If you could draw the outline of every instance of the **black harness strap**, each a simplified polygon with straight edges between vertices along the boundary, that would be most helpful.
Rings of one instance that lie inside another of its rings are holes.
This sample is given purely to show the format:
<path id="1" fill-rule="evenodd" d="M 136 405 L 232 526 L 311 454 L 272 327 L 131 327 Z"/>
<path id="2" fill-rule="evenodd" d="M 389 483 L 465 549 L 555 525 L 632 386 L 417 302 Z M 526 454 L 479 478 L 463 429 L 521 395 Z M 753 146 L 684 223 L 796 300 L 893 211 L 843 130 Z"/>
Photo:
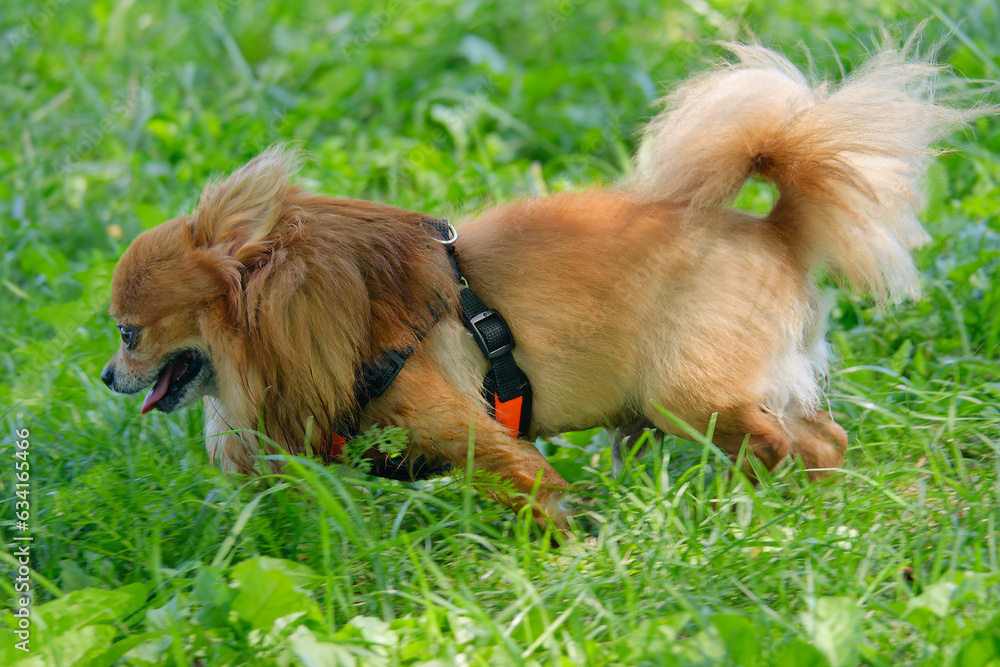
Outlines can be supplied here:
<path id="1" fill-rule="evenodd" d="M 453 228 L 446 220 L 427 218 L 426 222 L 431 225 L 442 239 L 457 280 L 465 286 L 459 293 L 463 321 L 483 354 L 490 362 L 491 368 L 484 380 L 482 393 L 487 405 L 490 416 L 499 421 L 520 437 L 527 438 L 532 406 L 532 395 L 530 383 L 527 377 L 516 364 L 512 352 L 515 342 L 508 325 L 500 314 L 486 306 L 469 287 L 457 264 L 454 242 L 456 235 Z"/>
<path id="2" fill-rule="evenodd" d="M 356 375 L 355 388 L 356 409 L 347 419 L 337 431 L 343 443 L 360 435 L 360 420 L 363 409 L 374 399 L 382 396 L 388 389 L 416 348 L 411 347 L 400 350 L 389 350 L 382 353 L 377 359 L 364 363 Z M 399 454 L 383 459 L 373 459 L 369 474 L 378 477 L 403 481 L 414 481 L 428 478 L 446 473 L 451 467 L 449 463 L 434 464 L 423 457 L 412 457 L 405 454 Z M 439 318 L 439 314 L 435 311 L 434 323 L 425 331 L 418 334 L 417 341 L 420 343 Z M 338 459 L 342 454 L 343 444 L 339 444 L 341 451 L 335 455 Z"/>
<path id="3" fill-rule="evenodd" d="M 388 389 L 392 382 L 402 369 L 406 361 L 416 348 L 408 348 L 404 350 L 390 350 L 384 353 L 377 359 L 364 364 L 357 377 L 355 388 L 355 397 L 359 410 L 364 408 L 370 401 L 383 395 Z M 419 340 L 424 337 L 420 335 Z"/>
<path id="4" fill-rule="evenodd" d="M 408 348 L 403 350 L 390 350 L 383 353 L 378 359 L 365 363 L 358 373 L 355 388 L 357 410 L 351 417 L 351 422 L 342 431 L 346 441 L 360 435 L 360 421 L 361 413 L 371 400 L 383 396 L 416 348 Z M 368 473 L 374 476 L 401 481 L 416 481 L 444 474 L 451 468 L 450 464 L 433 462 L 421 456 L 415 457 L 405 454 L 398 454 L 392 457 L 374 459 Z M 418 337 L 418 342 L 423 339 L 427 332 L 423 332 Z"/>
<path id="5" fill-rule="evenodd" d="M 532 407 L 531 387 L 527 377 L 516 364 L 512 354 L 515 343 L 508 325 L 500 314 L 486 306 L 469 287 L 457 264 L 454 244 L 456 232 L 446 219 L 424 218 L 445 248 L 457 280 L 464 285 L 459 295 L 463 321 L 483 354 L 490 361 L 491 369 L 484 379 L 482 392 L 490 416 L 506 426 L 514 433 L 523 438 L 527 437 Z M 338 431 L 348 440 L 359 435 L 361 413 L 370 401 L 383 395 L 397 376 L 416 348 L 384 351 L 377 359 L 365 363 L 357 374 L 355 385 L 356 410 Z M 412 461 L 405 455 L 399 454 L 382 462 L 376 461 L 370 471 L 371 475 L 410 482 L 446 472 L 450 465 L 432 466 L 423 459 Z M 419 343 L 433 327 L 433 323 L 428 330 L 417 335 Z M 436 310 L 434 324 L 441 316 Z"/>

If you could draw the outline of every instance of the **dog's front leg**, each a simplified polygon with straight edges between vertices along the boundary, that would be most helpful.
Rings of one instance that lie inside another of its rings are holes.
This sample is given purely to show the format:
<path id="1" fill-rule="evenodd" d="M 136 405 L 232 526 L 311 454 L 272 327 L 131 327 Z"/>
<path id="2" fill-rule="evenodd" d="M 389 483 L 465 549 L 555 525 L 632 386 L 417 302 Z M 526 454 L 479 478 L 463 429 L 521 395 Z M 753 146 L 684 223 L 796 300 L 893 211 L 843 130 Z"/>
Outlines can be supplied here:
<path id="1" fill-rule="evenodd" d="M 427 359 L 410 358 L 404 371 L 397 378 L 391 391 L 372 406 L 372 416 L 379 422 L 392 424 L 407 429 L 410 433 L 412 453 L 434 459 L 444 458 L 456 469 L 465 470 L 467 466 L 470 433 L 473 439 L 473 469 L 495 474 L 510 485 L 513 491 L 484 484 L 479 485 L 500 501 L 519 509 L 530 504 L 535 521 L 544 528 L 551 520 L 560 530 L 565 530 L 567 514 L 560 502 L 570 487 L 531 443 L 512 436 L 505 427 L 488 416 L 479 396 L 464 396 L 443 379 L 436 366 Z"/>
<path id="2" fill-rule="evenodd" d="M 255 458 L 259 451 L 259 444 L 255 435 L 233 417 L 215 397 L 204 397 L 206 428 L 206 449 L 212 466 L 218 460 L 223 472 L 234 472 L 246 475 L 256 475 Z M 276 464 L 272 462 L 272 469 Z"/>
<path id="3" fill-rule="evenodd" d="M 474 432 L 473 469 L 495 474 L 503 481 L 510 483 L 510 487 L 490 485 L 484 489 L 500 501 L 520 509 L 530 504 L 534 519 L 544 529 L 550 520 L 561 530 L 566 530 L 567 513 L 561 502 L 568 492 L 568 484 L 531 443 L 511 436 L 505 427 L 497 423 L 483 411 L 477 411 L 467 429 Z M 463 469 L 467 466 L 468 438 L 437 442 L 438 450 L 456 468 Z"/>

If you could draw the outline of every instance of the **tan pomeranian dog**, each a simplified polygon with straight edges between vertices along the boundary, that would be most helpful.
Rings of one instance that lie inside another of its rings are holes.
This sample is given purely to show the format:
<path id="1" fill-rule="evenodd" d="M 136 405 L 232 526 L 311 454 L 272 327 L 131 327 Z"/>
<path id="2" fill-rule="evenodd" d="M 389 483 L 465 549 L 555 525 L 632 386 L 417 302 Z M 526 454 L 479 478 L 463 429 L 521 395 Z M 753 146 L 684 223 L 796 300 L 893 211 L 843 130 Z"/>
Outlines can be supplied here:
<path id="1" fill-rule="evenodd" d="M 920 186 L 933 141 L 978 115 L 934 102 L 937 67 L 892 49 L 882 49 L 838 86 L 812 85 L 787 59 L 761 46 L 729 45 L 736 58 L 688 81 L 665 99 L 666 108 L 647 127 L 632 175 L 614 187 L 518 201 L 492 208 L 458 226 L 453 257 L 474 293 L 505 318 L 517 344 L 510 353 L 533 387 L 533 410 L 521 436 L 492 417 L 481 392 L 490 364 L 463 323 L 460 288 L 446 245 L 426 215 L 379 204 L 312 194 L 292 182 L 300 160 L 288 147 L 271 148 L 202 193 L 196 210 L 143 233 L 127 248 L 114 273 L 110 313 L 121 330 L 122 345 L 101 374 L 108 386 L 121 394 L 148 390 L 141 409 L 170 412 L 205 398 L 208 452 L 225 470 L 253 474 L 257 454 L 311 451 L 339 461 L 344 426 L 397 425 L 410 434 L 406 461 L 424 471 L 443 464 L 465 469 L 470 429 L 474 429 L 474 468 L 496 473 L 517 491 L 501 499 L 522 506 L 533 493 L 535 518 L 563 523 L 566 483 L 531 443 L 534 438 L 610 424 L 629 431 L 649 425 L 682 436 L 664 410 L 699 430 L 717 415 L 713 442 L 734 457 L 745 442 L 767 470 L 794 454 L 816 478 L 843 464 L 847 435 L 821 408 L 819 378 L 827 372 L 826 315 L 817 296 L 816 276 L 827 270 L 882 303 L 919 295 L 918 275 L 909 252 L 928 238 L 915 215 L 921 204 Z M 357 395 L 359 372 L 392 349 L 410 354 L 384 394 L 369 401 Z M 728 207 L 752 176 L 775 183 L 780 198 L 766 217 Z M 368 454 L 379 467 L 388 456 L 373 449 Z M 269 441 L 256 436 L 261 414 Z"/>

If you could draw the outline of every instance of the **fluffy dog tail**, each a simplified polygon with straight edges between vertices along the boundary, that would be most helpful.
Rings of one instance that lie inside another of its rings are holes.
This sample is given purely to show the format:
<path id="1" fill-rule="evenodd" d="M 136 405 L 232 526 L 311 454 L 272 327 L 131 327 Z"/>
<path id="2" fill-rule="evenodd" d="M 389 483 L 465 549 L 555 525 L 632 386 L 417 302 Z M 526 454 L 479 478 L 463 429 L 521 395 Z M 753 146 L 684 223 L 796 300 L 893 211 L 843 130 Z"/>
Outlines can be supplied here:
<path id="1" fill-rule="evenodd" d="M 747 179 L 756 176 L 775 183 L 780 198 L 767 219 L 782 227 L 806 269 L 831 269 L 843 275 L 854 289 L 869 293 L 882 303 L 919 295 L 919 282 L 910 251 L 929 238 L 915 216 L 922 204 L 919 187 L 936 140 L 985 111 L 953 109 L 934 100 L 940 66 L 907 57 L 913 46 L 879 51 L 838 86 L 812 85 L 787 59 L 761 46 L 726 44 L 737 60 L 691 80 L 663 100 L 667 107 L 649 123 L 636 159 L 636 170 L 624 185 L 638 201 L 668 203 L 697 209 L 731 205 Z"/>

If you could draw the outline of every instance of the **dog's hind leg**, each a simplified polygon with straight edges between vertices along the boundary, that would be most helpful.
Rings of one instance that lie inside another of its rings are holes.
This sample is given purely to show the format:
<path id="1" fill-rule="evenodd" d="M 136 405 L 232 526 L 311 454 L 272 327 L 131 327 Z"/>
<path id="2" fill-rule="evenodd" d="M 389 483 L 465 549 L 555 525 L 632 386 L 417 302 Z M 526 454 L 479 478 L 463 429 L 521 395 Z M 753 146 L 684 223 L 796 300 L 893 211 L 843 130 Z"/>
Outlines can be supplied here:
<path id="1" fill-rule="evenodd" d="M 770 411 L 760 406 L 753 405 L 727 410 L 719 410 L 712 441 L 736 462 L 746 441 L 748 451 L 759 460 L 766 470 L 771 471 L 793 451 L 793 441 L 778 418 Z M 662 431 L 682 437 L 688 437 L 672 421 L 652 408 L 647 414 L 651 421 Z M 707 427 L 708 419 L 703 422 L 689 421 L 690 426 L 704 432 Z M 751 479 L 755 479 L 752 467 L 744 460 L 743 470 Z"/>
<path id="2" fill-rule="evenodd" d="M 719 412 L 712 441 L 736 461 L 745 441 L 747 448 L 769 472 L 790 454 L 801 458 L 811 480 L 816 481 L 829 476 L 842 465 L 847 445 L 846 432 L 823 411 L 813 411 L 807 416 L 779 416 L 764 406 L 748 406 L 738 409 Z M 661 430 L 683 436 L 674 424 L 661 415 L 650 414 L 649 416 Z M 754 478 L 752 467 L 746 462 L 743 468 L 748 477 Z M 703 429 L 706 425 L 691 423 L 694 427 Z"/>
<path id="3" fill-rule="evenodd" d="M 801 458 L 811 480 L 815 481 L 830 476 L 842 465 L 847 447 L 847 434 L 825 411 L 816 410 L 809 416 L 792 420 L 790 426 L 793 438 L 792 447 L 793 453 Z"/>
<path id="4" fill-rule="evenodd" d="M 756 457 L 767 471 L 773 471 L 792 451 L 792 440 L 785 430 L 779 418 L 766 408 L 761 406 L 748 406 L 734 412 L 730 418 L 720 414 L 716 427 L 714 442 L 736 462 L 745 441 L 749 450 Z M 743 465 L 743 472 L 756 481 L 752 466 L 746 460 Z"/>

